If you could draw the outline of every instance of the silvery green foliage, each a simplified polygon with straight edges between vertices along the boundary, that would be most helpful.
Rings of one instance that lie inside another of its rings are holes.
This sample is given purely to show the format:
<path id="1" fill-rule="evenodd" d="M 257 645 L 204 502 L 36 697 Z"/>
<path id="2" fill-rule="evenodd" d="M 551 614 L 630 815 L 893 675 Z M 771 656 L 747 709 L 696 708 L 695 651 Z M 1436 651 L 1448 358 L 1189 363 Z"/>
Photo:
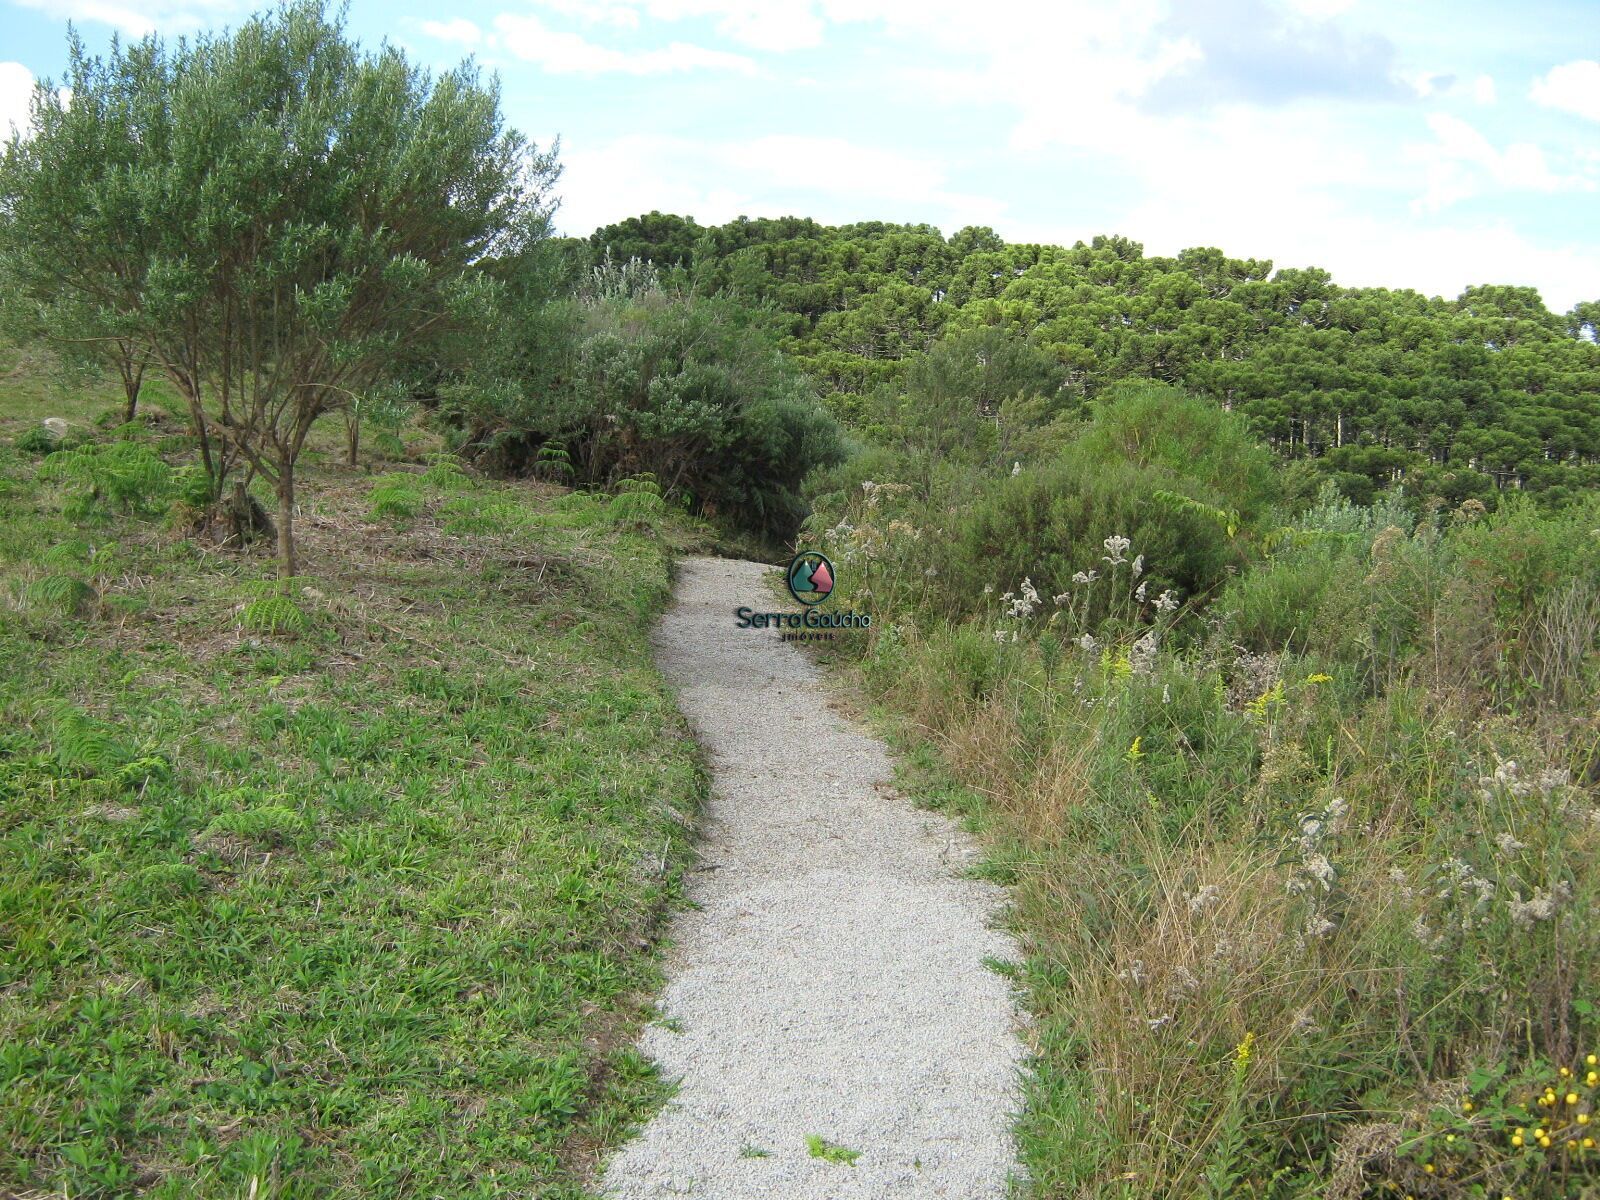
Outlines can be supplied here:
<path id="1" fill-rule="evenodd" d="M 32 136 L 10 140 L 0 170 L 0 208 L 6 212 L 0 263 L 14 293 L 51 314 L 129 341 L 155 361 L 185 399 L 213 490 L 241 458 L 277 488 L 281 531 L 292 512 L 294 467 L 313 422 L 379 386 L 432 339 L 489 314 L 496 286 L 479 269 L 490 258 L 518 252 L 545 234 L 556 162 L 503 123 L 497 87 L 469 63 L 434 77 L 414 66 L 392 45 L 370 50 L 347 38 L 342 17 L 304 1 L 278 8 L 225 32 L 168 43 L 154 35 L 94 58 L 74 36 L 63 91 L 47 82 L 35 93 Z M 279 542 L 292 574 L 292 535 Z"/>

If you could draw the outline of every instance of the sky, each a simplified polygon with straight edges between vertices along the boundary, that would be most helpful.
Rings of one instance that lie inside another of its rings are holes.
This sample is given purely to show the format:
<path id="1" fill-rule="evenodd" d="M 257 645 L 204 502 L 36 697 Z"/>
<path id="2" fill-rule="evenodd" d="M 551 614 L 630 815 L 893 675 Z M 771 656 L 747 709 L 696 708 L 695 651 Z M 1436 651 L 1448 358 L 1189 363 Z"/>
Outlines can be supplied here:
<path id="1" fill-rule="evenodd" d="M 1557 312 L 1600 297 L 1600 5 L 1593 0 L 1453 0 L 1053 0 L 453 0 L 348 0 L 348 27 L 363 42 L 392 41 L 423 65 L 444 70 L 468 56 L 500 77 L 509 121 L 542 146 L 560 138 L 559 228 L 570 235 L 654 209 L 717 224 L 741 215 L 927 223 L 949 232 L 986 224 L 1008 240 L 1068 244 L 1100 234 L 1125 234 L 1156 255 L 1202 245 L 1286 267 L 1323 266 L 1343 285 L 1407 287 L 1452 297 L 1473 283 L 1534 285 Z M 62 72 L 69 19 L 92 48 L 154 32 L 168 37 L 238 24 L 252 9 L 240 0 L 0 0 L 0 128 L 25 117 L 33 80 Z"/>

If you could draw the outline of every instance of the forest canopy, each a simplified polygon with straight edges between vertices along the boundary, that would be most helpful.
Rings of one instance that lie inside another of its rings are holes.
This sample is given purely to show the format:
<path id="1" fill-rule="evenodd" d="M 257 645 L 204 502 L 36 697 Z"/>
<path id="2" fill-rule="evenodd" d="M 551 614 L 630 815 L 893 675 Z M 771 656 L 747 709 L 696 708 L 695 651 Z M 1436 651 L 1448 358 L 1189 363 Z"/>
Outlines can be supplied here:
<path id="1" fill-rule="evenodd" d="M 1600 300 L 1554 314 L 1531 287 L 1471 286 L 1455 299 L 1432 298 L 1414 291 L 1340 286 L 1324 269 L 1284 267 L 1203 247 L 1160 258 L 1126 237 L 1099 237 L 1067 247 L 1007 243 L 988 228 L 965 228 L 946 238 L 934 227 L 871 222 L 831 227 L 803 218 L 747 219 L 704 228 L 691 218 L 652 213 L 598 229 L 587 241 L 592 253 L 647 260 L 689 279 L 700 293 L 730 293 L 780 313 L 784 347 L 843 417 L 863 420 L 873 392 L 902 388 L 911 362 L 945 337 L 978 329 L 1006 331 L 1056 364 L 1047 402 L 1056 411 L 1074 411 L 1124 379 L 1173 383 L 1243 415 L 1254 432 L 1283 456 L 1310 460 L 1358 501 L 1394 484 L 1454 501 L 1524 488 L 1556 503 L 1600 482 Z"/>

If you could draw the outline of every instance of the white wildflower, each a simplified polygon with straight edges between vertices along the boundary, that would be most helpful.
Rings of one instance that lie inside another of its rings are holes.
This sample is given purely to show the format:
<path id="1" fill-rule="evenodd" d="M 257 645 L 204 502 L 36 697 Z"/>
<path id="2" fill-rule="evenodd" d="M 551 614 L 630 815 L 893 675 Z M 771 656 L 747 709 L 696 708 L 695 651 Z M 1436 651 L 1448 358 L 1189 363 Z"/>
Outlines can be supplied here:
<path id="1" fill-rule="evenodd" d="M 1030 578 L 1025 578 L 1021 586 L 1020 596 L 1010 592 L 1005 593 L 1001 598 L 1002 602 L 1010 604 L 1009 615 L 1015 619 L 1025 619 L 1031 616 L 1040 601 L 1040 597 Z"/>
<path id="2" fill-rule="evenodd" d="M 1570 780 L 1570 772 L 1564 768 L 1547 768 L 1539 772 L 1535 779 L 1535 784 L 1539 791 L 1547 795 L 1566 786 Z"/>
<path id="3" fill-rule="evenodd" d="M 925 569 L 924 574 L 925 578 L 935 578 L 938 574 L 937 567 L 931 565 Z"/>
<path id="4" fill-rule="evenodd" d="M 1412 926 L 1412 932 L 1417 941 L 1426 948 L 1431 950 L 1440 945 L 1444 939 L 1442 934 L 1435 934 L 1422 915 L 1418 915 L 1415 919 Z"/>
<path id="5" fill-rule="evenodd" d="M 1320 1032 L 1320 1028 L 1312 1017 L 1310 1008 L 1306 1007 L 1299 1010 L 1296 1014 L 1291 1025 L 1291 1032 L 1298 1035 L 1308 1035 Z"/>
<path id="6" fill-rule="evenodd" d="M 1205 885 L 1187 899 L 1188 908 L 1191 914 L 1198 914 L 1203 912 L 1211 906 L 1221 902 L 1221 891 L 1216 885 Z"/>
<path id="7" fill-rule="evenodd" d="M 1099 648 L 1099 644 L 1092 635 L 1085 633 L 1079 640 L 1078 644 L 1085 652 L 1093 652 Z"/>
<path id="8" fill-rule="evenodd" d="M 1091 570 L 1086 572 L 1082 571 L 1076 572 L 1073 577 L 1073 582 L 1077 584 L 1084 585 L 1095 582 L 1099 576 L 1097 570 Z"/>
<path id="9" fill-rule="evenodd" d="M 1108 554 L 1103 556 L 1103 560 L 1114 566 L 1127 562 L 1126 553 L 1131 546 L 1131 539 L 1121 535 L 1112 535 L 1104 540 L 1103 544 Z"/>
<path id="10" fill-rule="evenodd" d="M 1180 1003 L 1199 989 L 1201 981 L 1185 966 L 1179 965 L 1172 971 L 1172 979 L 1165 990 L 1165 997 L 1170 1002 Z"/>
<path id="11" fill-rule="evenodd" d="M 1064 592 L 1053 596 L 1052 601 L 1057 608 L 1062 607 L 1070 598 L 1070 593 Z"/>
<path id="12" fill-rule="evenodd" d="M 1134 578 L 1140 577 L 1144 570 L 1144 556 L 1141 554 L 1135 557 L 1131 566 L 1131 570 Z"/>
<path id="13" fill-rule="evenodd" d="M 1170 589 L 1162 592 L 1155 602 L 1156 609 L 1162 613 L 1169 613 L 1175 611 L 1179 606 Z"/>
<path id="14" fill-rule="evenodd" d="M 1508 858 L 1527 848 L 1525 844 L 1521 842 L 1508 830 L 1497 835 L 1495 841 L 1501 855 Z"/>
<path id="15" fill-rule="evenodd" d="M 1565 902 L 1571 898 L 1572 892 L 1571 885 L 1562 880 L 1551 889 L 1535 888 L 1532 897 L 1526 901 L 1522 900 L 1520 892 L 1514 893 L 1512 898 L 1507 904 L 1513 923 L 1522 928 L 1529 928 L 1538 922 L 1554 919 Z"/>
<path id="16" fill-rule="evenodd" d="M 1014 461 L 1011 473 L 1012 478 L 1021 475 L 1021 465 L 1019 461 Z"/>
<path id="17" fill-rule="evenodd" d="M 1171 704 L 1170 685 L 1164 685 L 1162 693 L 1162 705 Z"/>
<path id="18" fill-rule="evenodd" d="M 1155 631 L 1149 631 L 1136 640 L 1129 655 L 1132 672 L 1136 675 L 1144 676 L 1153 673 L 1158 647 Z"/>
<path id="19" fill-rule="evenodd" d="M 1315 913 L 1308 917 L 1304 929 L 1305 936 L 1312 939 L 1322 938 L 1335 931 L 1336 927 L 1335 923 L 1320 913 Z"/>
<path id="20" fill-rule="evenodd" d="M 997 643 L 1005 643 L 1007 636 L 1007 631 L 1003 629 L 996 629 L 994 632 L 994 638 Z"/>
<path id="21" fill-rule="evenodd" d="M 1492 775 L 1480 778 L 1479 783 L 1486 798 L 1492 798 L 1496 790 L 1507 792 L 1513 796 L 1520 797 L 1530 794 L 1536 783 L 1523 778 L 1519 763 L 1515 760 L 1500 760 L 1497 756 L 1495 769 Z"/>
<path id="22" fill-rule="evenodd" d="M 1141 603 L 1145 602 L 1148 584 L 1148 580 L 1140 582 L 1134 593 L 1135 599 Z"/>
<path id="23" fill-rule="evenodd" d="M 1306 858 L 1302 865 L 1307 875 L 1321 885 L 1324 891 L 1330 891 L 1336 880 L 1336 870 L 1326 856 L 1320 853 L 1313 853 Z"/>

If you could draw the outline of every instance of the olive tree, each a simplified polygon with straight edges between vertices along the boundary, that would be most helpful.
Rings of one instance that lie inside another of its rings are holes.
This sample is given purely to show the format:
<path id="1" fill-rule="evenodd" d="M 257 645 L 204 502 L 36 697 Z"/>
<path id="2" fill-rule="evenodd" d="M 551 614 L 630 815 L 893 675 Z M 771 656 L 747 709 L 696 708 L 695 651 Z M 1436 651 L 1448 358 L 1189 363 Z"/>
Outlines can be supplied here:
<path id="1" fill-rule="evenodd" d="M 295 573 L 295 467 L 317 418 L 346 408 L 379 386 L 425 339 L 492 313 L 496 285 L 482 265 L 545 235 L 557 162 L 504 124 L 496 81 L 484 81 L 470 63 L 434 78 L 387 45 L 368 52 L 318 3 L 298 3 L 252 19 L 237 30 L 167 45 L 154 36 L 96 59 L 73 37 L 63 93 L 46 82 L 35 91 L 32 136 L 13 136 L 0 169 L 0 266 L 23 293 L 126 340 L 145 353 L 184 398 L 215 497 L 236 466 L 269 482 L 277 495 L 280 571 Z"/>

